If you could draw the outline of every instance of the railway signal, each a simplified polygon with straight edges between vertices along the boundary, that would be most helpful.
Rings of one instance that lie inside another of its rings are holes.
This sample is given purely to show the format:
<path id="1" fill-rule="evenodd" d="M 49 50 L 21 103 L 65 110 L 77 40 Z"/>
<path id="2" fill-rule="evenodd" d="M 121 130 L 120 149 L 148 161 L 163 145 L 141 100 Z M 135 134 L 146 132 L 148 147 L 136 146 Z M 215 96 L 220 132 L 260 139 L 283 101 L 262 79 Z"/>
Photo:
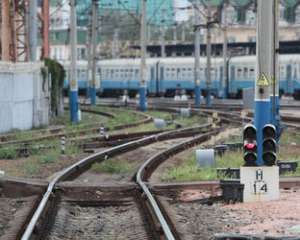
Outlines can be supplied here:
<path id="1" fill-rule="evenodd" d="M 263 128 L 263 153 L 262 158 L 264 162 L 265 165 L 270 166 L 275 165 L 277 156 L 276 153 L 277 148 L 276 133 L 276 128 L 274 125 L 270 124 L 266 124 Z"/>
<path id="2" fill-rule="evenodd" d="M 243 133 L 243 138 L 244 156 L 245 166 L 256 166 L 257 154 L 257 149 L 256 130 L 255 126 L 251 124 L 247 124 L 244 128 Z"/>

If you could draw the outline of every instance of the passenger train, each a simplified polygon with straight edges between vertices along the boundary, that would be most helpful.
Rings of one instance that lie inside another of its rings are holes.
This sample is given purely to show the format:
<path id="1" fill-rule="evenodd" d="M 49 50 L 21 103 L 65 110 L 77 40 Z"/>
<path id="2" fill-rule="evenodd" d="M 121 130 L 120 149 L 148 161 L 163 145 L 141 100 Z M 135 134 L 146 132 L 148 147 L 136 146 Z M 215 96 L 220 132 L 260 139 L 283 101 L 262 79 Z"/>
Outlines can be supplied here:
<path id="1" fill-rule="evenodd" d="M 147 89 L 148 95 L 163 96 L 174 96 L 177 90 L 184 90 L 192 96 L 194 87 L 194 58 L 190 57 L 176 57 L 174 58 L 151 58 L 147 59 Z M 140 59 L 114 59 L 112 60 L 103 60 L 98 62 L 97 67 L 97 80 L 100 86 L 98 94 L 104 96 L 120 95 L 124 90 L 128 90 L 130 96 L 134 95 L 138 92 L 140 72 Z M 230 98 L 238 98 L 242 97 L 242 92 L 244 88 L 254 87 L 255 74 L 256 68 L 256 56 L 232 57 L 228 62 L 228 76 L 225 90 Z M 294 55 L 280 55 L 279 59 L 280 65 L 279 73 L 280 79 L 280 94 L 294 95 L 295 99 L 300 99 L 300 55 L 296 54 Z M 223 65 L 223 58 L 212 58 L 211 79 L 210 90 L 215 97 L 221 97 L 222 93 Z M 87 87 L 87 61 L 77 61 L 77 73 L 79 90 L 84 91 Z M 206 63 L 206 58 L 200 58 L 200 82 L 202 94 L 205 95 L 207 86 L 205 81 Z M 65 85 L 66 89 L 68 86 L 68 78 L 69 62 L 61 62 L 67 71 Z"/>

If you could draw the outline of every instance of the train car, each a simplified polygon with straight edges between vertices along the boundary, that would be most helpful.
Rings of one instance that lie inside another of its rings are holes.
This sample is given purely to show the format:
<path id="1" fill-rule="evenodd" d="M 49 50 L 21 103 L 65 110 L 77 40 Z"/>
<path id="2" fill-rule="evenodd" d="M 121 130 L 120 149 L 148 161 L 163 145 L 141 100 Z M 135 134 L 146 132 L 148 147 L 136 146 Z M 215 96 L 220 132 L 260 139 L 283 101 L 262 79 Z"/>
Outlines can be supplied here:
<path id="1" fill-rule="evenodd" d="M 174 96 L 177 90 L 185 90 L 188 94 L 193 95 L 194 87 L 194 58 L 190 57 L 178 57 L 174 58 L 151 58 L 147 59 L 146 79 L 148 95 L 157 96 Z M 97 63 L 97 73 L 96 77 L 98 89 L 98 94 L 105 96 L 117 96 L 123 93 L 124 90 L 128 90 L 129 94 L 134 97 L 139 88 L 140 68 L 140 59 L 127 59 L 102 60 Z M 241 98 L 243 89 L 246 88 L 254 87 L 256 66 L 256 56 L 242 56 L 231 58 L 228 64 L 228 82 L 223 84 L 223 58 L 212 58 L 211 77 L 210 89 L 213 95 L 220 97 L 226 84 L 226 90 L 230 98 Z M 279 69 L 280 83 L 280 94 L 293 95 L 296 99 L 300 99 L 300 55 L 296 54 L 294 55 L 280 55 L 279 61 L 280 63 Z M 88 80 L 87 61 L 77 61 L 77 75 L 79 91 L 85 91 L 88 86 Z M 207 88 L 206 77 L 206 58 L 200 57 L 200 85 L 202 93 L 205 97 Z M 66 70 L 66 75 L 65 88 L 67 89 L 69 85 L 68 81 L 69 77 L 70 62 L 67 61 L 62 63 Z"/>
<path id="2" fill-rule="evenodd" d="M 235 57 L 230 60 L 229 67 L 229 76 L 228 89 L 229 97 L 234 98 L 242 98 L 242 90 L 245 88 L 254 87 L 255 80 L 256 74 L 256 56 L 242 56 L 240 57 Z M 300 99 L 300 55 L 297 54 L 293 55 L 279 55 L 279 76 L 280 82 L 279 87 L 280 91 L 280 95 L 284 94 L 287 95 L 293 95 L 295 99 Z"/>
<path id="3" fill-rule="evenodd" d="M 78 88 L 81 93 L 86 91 L 88 86 L 88 80 L 87 82 L 88 77 L 88 73 L 87 68 L 88 70 L 88 65 L 87 61 L 80 60 L 82 61 L 77 61 L 76 65 L 77 69 L 76 71 L 78 84 Z M 66 75 L 64 83 L 64 87 L 65 91 L 69 88 L 70 70 L 70 61 L 61 61 L 60 63 L 63 65 L 66 72 Z"/>
<path id="4" fill-rule="evenodd" d="M 139 87 L 140 69 L 140 59 L 116 59 L 112 60 L 103 60 L 98 63 L 98 66 L 101 70 L 101 88 L 104 96 L 108 96 L 117 95 L 121 94 L 124 90 L 128 90 L 129 94 L 133 95 L 138 92 Z M 152 58 L 147 60 L 146 79 L 148 94 L 156 94 L 157 88 L 156 90 L 157 66 L 157 59 Z"/>
<path id="5" fill-rule="evenodd" d="M 156 79 L 152 82 L 156 83 L 156 94 L 162 96 L 174 96 L 177 90 L 185 90 L 188 94 L 192 95 L 194 91 L 194 58 L 190 57 L 178 57 L 176 58 L 163 58 L 157 59 L 156 68 L 153 72 L 156 72 Z M 211 76 L 211 82 L 210 87 L 211 91 L 214 95 L 218 96 L 220 81 L 220 65 L 222 60 L 219 57 L 218 59 L 214 58 L 212 61 Z M 205 96 L 207 85 L 205 80 L 206 70 L 205 64 L 206 62 L 205 58 L 200 58 L 200 86 L 203 93 Z"/>

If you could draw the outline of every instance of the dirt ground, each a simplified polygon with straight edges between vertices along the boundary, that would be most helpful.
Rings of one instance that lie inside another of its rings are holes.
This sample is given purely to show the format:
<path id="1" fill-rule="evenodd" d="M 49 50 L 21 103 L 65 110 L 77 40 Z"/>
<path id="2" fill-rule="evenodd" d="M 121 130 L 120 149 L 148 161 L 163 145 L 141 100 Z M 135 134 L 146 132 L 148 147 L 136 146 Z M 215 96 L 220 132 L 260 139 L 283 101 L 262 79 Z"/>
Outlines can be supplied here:
<path id="1" fill-rule="evenodd" d="M 133 151 L 125 153 L 113 158 L 113 161 L 118 162 L 125 162 L 129 163 L 131 167 L 129 171 L 124 173 L 116 173 L 96 172 L 92 170 L 85 172 L 73 181 L 80 182 L 92 184 L 94 183 L 115 184 L 119 184 L 131 182 L 136 172 L 141 165 L 145 161 L 152 156 L 157 153 L 164 150 L 181 141 L 185 141 L 189 138 L 184 138 L 182 139 L 174 139 L 161 142 L 157 142 L 147 146 L 141 147 Z"/>
<path id="2" fill-rule="evenodd" d="M 201 204 L 198 200 L 208 195 L 202 192 L 192 191 L 182 193 L 181 202 L 169 203 L 171 214 L 176 218 L 176 226 L 182 238 L 186 240 L 204 240 L 213 239 L 215 233 L 222 233 L 239 234 L 260 236 L 281 237 L 300 237 L 300 190 L 282 190 L 280 200 L 261 203 L 242 203 L 227 205 L 223 203 L 217 203 L 210 205 Z"/>
<path id="3" fill-rule="evenodd" d="M 14 236 L 20 228 L 22 223 L 25 219 L 29 213 L 30 209 L 37 198 L 36 196 L 31 196 L 33 197 L 20 198 L 16 199 L 12 198 L 0 197 L 0 211 L 1 215 L 0 220 L 0 240 L 4 240 L 8 239 L 8 235 L 10 237 Z"/>

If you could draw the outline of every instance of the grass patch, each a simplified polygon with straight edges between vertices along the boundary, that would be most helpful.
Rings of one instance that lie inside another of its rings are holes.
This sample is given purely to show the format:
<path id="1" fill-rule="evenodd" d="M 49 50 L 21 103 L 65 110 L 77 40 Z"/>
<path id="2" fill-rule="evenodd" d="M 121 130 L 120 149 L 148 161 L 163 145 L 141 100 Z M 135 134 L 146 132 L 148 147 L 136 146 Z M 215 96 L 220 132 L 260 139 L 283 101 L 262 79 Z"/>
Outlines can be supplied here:
<path id="1" fill-rule="evenodd" d="M 92 171 L 101 173 L 120 174 L 124 174 L 128 173 L 132 170 L 132 166 L 129 163 L 125 162 L 117 161 L 112 159 L 108 159 L 100 163 L 96 163 L 92 165 Z"/>
<path id="2" fill-rule="evenodd" d="M 284 145 L 288 145 L 292 143 L 299 144 L 300 144 L 300 133 L 299 133 L 295 131 L 288 130 L 284 130 L 284 131 L 281 136 L 280 140 L 280 144 Z"/>
<path id="3" fill-rule="evenodd" d="M 39 158 L 39 162 L 42 164 L 49 164 L 54 163 L 58 160 L 59 156 L 59 153 L 55 151 L 51 151 L 53 152 L 50 152 L 45 155 L 41 155 Z"/>
<path id="4" fill-rule="evenodd" d="M 224 177 L 222 176 L 218 178 L 216 168 L 203 168 L 199 168 L 196 161 L 196 155 L 194 150 L 187 156 L 186 160 L 181 165 L 170 168 L 163 176 L 162 179 L 165 181 L 191 181 L 210 180 L 214 180 L 219 179 Z M 216 167 L 219 168 L 235 168 L 239 167 L 243 164 L 242 153 L 241 151 L 228 151 L 221 157 L 216 155 Z"/>
<path id="5" fill-rule="evenodd" d="M 191 127 L 195 125 L 201 125 L 207 123 L 206 118 L 201 117 L 196 115 L 189 117 L 184 117 L 180 116 L 176 118 L 176 122 L 180 123 L 181 124 L 185 127 Z"/>
<path id="6" fill-rule="evenodd" d="M 23 167 L 24 169 L 24 173 L 27 175 L 32 175 L 36 174 L 39 170 L 40 166 L 34 162 L 28 160 L 28 162 L 27 160 Z"/>
<path id="7" fill-rule="evenodd" d="M 15 148 L 13 147 L 7 147 L 3 148 L 0 148 L 0 159 L 16 159 L 18 155 L 18 154 Z"/>

